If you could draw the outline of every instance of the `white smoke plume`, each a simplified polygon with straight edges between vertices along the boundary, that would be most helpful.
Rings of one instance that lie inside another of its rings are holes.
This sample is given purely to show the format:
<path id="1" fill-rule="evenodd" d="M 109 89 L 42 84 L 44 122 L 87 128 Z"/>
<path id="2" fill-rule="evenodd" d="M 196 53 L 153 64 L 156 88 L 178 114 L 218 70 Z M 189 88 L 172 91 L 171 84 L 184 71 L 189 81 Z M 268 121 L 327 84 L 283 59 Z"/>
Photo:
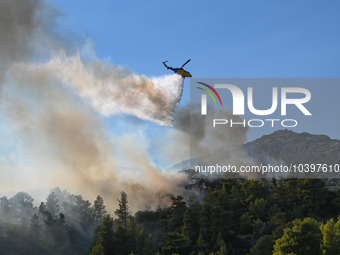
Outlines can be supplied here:
<path id="1" fill-rule="evenodd" d="M 170 126 L 173 122 L 173 115 L 181 98 L 183 89 L 183 78 L 178 75 L 168 75 L 151 79 L 143 75 L 137 75 L 125 68 L 113 65 L 95 58 L 94 54 L 92 54 L 92 61 L 84 62 L 79 55 L 66 57 L 63 53 L 42 66 L 36 66 L 37 69 L 42 68 L 48 71 L 59 75 L 62 79 L 64 85 L 74 87 L 82 98 L 89 101 L 94 108 L 104 116 L 108 116 L 119 113 L 130 114 L 144 120 L 149 120 L 157 123 L 161 125 Z"/>

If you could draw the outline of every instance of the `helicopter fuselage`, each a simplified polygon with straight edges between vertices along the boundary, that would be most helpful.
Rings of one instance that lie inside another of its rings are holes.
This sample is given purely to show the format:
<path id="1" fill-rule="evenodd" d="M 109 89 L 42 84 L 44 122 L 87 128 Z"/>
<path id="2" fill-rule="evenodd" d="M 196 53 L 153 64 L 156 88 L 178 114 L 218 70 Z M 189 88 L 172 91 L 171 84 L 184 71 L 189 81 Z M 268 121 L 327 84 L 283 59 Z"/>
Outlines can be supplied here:
<path id="1" fill-rule="evenodd" d="M 173 68 L 166 65 L 165 62 L 163 62 L 164 66 L 168 69 L 172 70 L 173 72 L 179 74 L 177 75 L 181 75 L 183 78 L 188 77 L 192 77 L 192 74 L 191 76 L 190 72 L 187 71 L 182 68 Z"/>

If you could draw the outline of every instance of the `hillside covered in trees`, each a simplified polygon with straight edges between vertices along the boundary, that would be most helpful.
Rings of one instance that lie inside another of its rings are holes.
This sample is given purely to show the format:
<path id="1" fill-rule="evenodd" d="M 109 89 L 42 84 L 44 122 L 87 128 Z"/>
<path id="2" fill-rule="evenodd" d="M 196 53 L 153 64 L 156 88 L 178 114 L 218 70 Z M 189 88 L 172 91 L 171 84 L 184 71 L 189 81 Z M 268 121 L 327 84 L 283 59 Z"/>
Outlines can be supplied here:
<path id="1" fill-rule="evenodd" d="M 326 135 L 320 135 L 310 134 L 306 132 L 300 133 L 285 129 L 286 130 L 278 130 L 270 134 L 261 137 L 251 142 L 249 142 L 243 145 L 244 151 L 252 157 L 262 161 L 268 156 L 277 160 L 281 160 L 288 165 L 293 164 L 302 164 L 306 163 L 311 164 L 316 163 L 339 164 L 340 160 L 340 140 L 332 139 Z"/>
<path id="2" fill-rule="evenodd" d="M 26 193 L 20 192 L 11 198 L 2 197 L 0 201 L 0 254 L 63 254 L 146 255 L 162 254 L 167 255 L 206 254 L 213 255 L 232 254 L 236 255 L 299 254 L 340 254 L 340 223 L 338 219 L 340 212 L 340 192 L 327 189 L 324 181 L 317 179 L 289 179 L 249 180 L 238 178 L 228 179 L 224 178 L 213 180 L 199 179 L 197 185 L 205 195 L 202 201 L 192 197 L 187 200 L 180 196 L 172 197 L 168 207 L 141 211 L 131 214 L 129 210 L 128 194 L 122 192 L 119 200 L 119 209 L 107 214 L 103 200 L 99 195 L 92 205 L 80 195 L 76 196 L 56 188 L 48 196 L 46 202 L 42 202 L 39 207 L 33 207 L 33 198 Z"/>

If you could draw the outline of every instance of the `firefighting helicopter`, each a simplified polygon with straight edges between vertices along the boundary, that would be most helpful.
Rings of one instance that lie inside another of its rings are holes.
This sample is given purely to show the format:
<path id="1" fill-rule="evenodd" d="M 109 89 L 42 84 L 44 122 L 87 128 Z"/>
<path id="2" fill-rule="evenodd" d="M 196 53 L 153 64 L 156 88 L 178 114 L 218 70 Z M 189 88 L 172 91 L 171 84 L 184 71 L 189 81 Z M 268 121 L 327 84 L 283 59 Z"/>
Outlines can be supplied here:
<path id="1" fill-rule="evenodd" d="M 173 68 L 166 65 L 167 64 L 165 63 L 169 61 L 164 61 L 163 63 L 166 68 L 171 70 L 180 75 L 184 78 L 187 77 L 192 77 L 192 75 L 187 71 L 182 68 L 187 64 L 187 63 L 191 61 L 191 59 L 188 60 L 188 61 L 183 64 L 180 68 Z"/>

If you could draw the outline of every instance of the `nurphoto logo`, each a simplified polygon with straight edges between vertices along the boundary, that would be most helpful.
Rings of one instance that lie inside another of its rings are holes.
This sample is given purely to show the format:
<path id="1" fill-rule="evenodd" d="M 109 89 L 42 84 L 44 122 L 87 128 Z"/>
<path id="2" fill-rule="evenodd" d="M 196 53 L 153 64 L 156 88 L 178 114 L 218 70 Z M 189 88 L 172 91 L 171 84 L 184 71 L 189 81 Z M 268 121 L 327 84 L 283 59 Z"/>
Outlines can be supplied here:
<path id="1" fill-rule="evenodd" d="M 259 116 L 269 116 L 277 111 L 280 98 L 280 111 L 281 116 L 287 116 L 287 105 L 293 105 L 302 112 L 303 115 L 308 116 L 312 115 L 305 105 L 311 98 L 311 93 L 308 89 L 300 87 L 280 87 L 282 88 L 274 87 L 271 88 L 271 98 L 261 94 L 259 100 L 271 101 L 271 107 L 267 109 L 256 109 L 253 102 L 254 100 L 253 87 L 247 87 L 247 106 L 250 113 Z M 226 89 L 232 94 L 232 111 L 233 115 L 245 115 L 245 95 L 241 88 L 235 85 L 229 84 L 214 84 L 214 87 L 206 83 L 198 82 L 197 83 L 206 87 L 207 88 L 196 87 L 206 93 L 201 94 L 201 115 L 207 115 L 207 110 L 208 106 L 207 99 L 208 94 L 216 106 L 217 104 L 215 97 L 216 96 L 222 106 L 222 100 L 220 95 L 216 89 Z M 213 128 L 217 125 L 229 125 L 232 127 L 238 125 L 253 127 L 261 127 L 268 123 L 273 127 L 275 126 L 276 122 L 280 123 L 282 127 L 294 127 L 298 125 L 298 121 L 295 119 L 272 119 L 268 118 L 262 119 L 252 119 L 235 122 L 231 119 L 218 118 L 220 119 L 213 119 Z M 290 98 L 289 95 L 294 93 L 300 98 Z M 280 97 L 278 92 L 280 90 Z"/>

